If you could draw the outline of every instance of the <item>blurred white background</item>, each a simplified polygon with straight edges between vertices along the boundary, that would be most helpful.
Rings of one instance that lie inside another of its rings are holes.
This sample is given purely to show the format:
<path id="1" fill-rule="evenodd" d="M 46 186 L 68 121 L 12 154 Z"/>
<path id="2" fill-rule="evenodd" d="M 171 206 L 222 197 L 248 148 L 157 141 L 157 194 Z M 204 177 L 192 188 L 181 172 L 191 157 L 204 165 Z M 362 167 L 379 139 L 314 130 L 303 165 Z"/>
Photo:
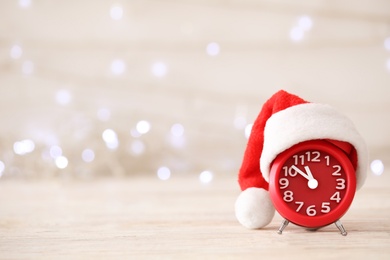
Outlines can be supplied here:
<path id="1" fill-rule="evenodd" d="M 199 174 L 204 182 L 212 180 L 213 174 L 237 174 L 246 144 L 245 128 L 253 122 L 265 101 L 277 90 L 284 89 L 310 101 L 330 104 L 352 119 L 367 142 L 371 155 L 370 160 L 380 159 L 379 168 L 389 163 L 390 141 L 390 1 L 384 0 L 339 1 L 235 0 L 173 0 L 93 1 L 5 0 L 0 2 L 0 177 L 5 178 L 50 178 L 55 176 L 87 179 L 102 176 L 153 175 L 166 179 L 185 174 Z"/>

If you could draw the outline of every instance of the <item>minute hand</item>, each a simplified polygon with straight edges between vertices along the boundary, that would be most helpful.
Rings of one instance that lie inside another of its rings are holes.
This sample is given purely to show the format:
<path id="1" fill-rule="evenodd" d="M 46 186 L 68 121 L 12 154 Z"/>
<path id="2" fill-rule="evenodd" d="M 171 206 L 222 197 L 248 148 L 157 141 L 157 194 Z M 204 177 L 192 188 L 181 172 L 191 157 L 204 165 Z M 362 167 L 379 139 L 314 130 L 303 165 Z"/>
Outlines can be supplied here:
<path id="1" fill-rule="evenodd" d="M 308 180 L 314 179 L 313 178 L 313 176 L 309 176 L 309 174 L 307 174 L 302 171 L 297 167 L 294 165 L 290 167 L 293 169 L 298 173 Z"/>
<path id="2" fill-rule="evenodd" d="M 310 170 L 309 166 L 306 166 L 304 167 L 309 178 L 310 179 L 314 179 L 313 175 Z"/>

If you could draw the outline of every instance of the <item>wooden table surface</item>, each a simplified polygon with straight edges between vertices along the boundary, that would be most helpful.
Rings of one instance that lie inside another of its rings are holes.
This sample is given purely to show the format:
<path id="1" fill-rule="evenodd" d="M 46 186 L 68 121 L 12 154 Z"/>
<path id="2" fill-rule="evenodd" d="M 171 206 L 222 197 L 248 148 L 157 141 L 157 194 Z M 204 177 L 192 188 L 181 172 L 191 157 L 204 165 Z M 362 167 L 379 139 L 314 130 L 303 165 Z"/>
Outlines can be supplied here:
<path id="1" fill-rule="evenodd" d="M 336 227 L 332 225 L 313 232 L 290 224 L 281 236 L 276 233 L 282 218 L 276 215 L 272 223 L 262 230 L 247 230 L 237 222 L 234 215 L 233 206 L 239 191 L 235 175 L 216 176 L 210 184 L 203 184 L 198 181 L 197 176 L 177 177 L 164 181 L 153 178 L 104 179 L 89 181 L 42 180 L 38 181 L 0 180 L 0 259 L 7 259 L 142 259 L 146 258 L 179 259 L 271 259 L 276 258 L 287 259 L 390 259 L 390 178 L 385 173 L 381 176 L 369 176 L 365 186 L 358 192 L 348 213 L 341 220 L 349 233 L 346 237 L 341 236 Z"/>

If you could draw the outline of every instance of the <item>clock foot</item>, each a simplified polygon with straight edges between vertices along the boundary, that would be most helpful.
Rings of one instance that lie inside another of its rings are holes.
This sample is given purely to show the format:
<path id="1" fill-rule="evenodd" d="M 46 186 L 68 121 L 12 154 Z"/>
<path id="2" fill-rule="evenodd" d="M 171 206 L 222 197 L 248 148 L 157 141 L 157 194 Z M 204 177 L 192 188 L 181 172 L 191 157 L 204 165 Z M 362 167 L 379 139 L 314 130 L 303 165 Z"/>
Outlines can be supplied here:
<path id="1" fill-rule="evenodd" d="M 283 223 L 281 225 L 277 232 L 278 234 L 282 234 L 283 230 L 286 228 L 289 223 L 289 221 L 285 219 L 281 222 Z"/>
<path id="2" fill-rule="evenodd" d="M 341 233 L 341 235 L 346 236 L 347 234 L 347 232 L 343 226 L 340 220 L 337 220 L 335 223 L 335 224 L 340 231 Z"/>

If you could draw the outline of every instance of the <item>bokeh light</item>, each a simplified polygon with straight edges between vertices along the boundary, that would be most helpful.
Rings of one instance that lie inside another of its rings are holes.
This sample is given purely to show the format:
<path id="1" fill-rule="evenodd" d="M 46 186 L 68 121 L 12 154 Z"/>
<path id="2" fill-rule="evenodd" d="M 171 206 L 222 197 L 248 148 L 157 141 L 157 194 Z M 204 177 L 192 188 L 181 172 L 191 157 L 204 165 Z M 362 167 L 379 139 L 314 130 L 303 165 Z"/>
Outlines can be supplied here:
<path id="1" fill-rule="evenodd" d="M 388 51 L 390 51 L 390 37 L 387 37 L 384 41 L 384 48 Z"/>
<path id="2" fill-rule="evenodd" d="M 301 16 L 298 21 L 298 26 L 304 31 L 308 31 L 312 28 L 313 24 L 313 22 L 311 18 L 312 17 L 310 17 L 306 15 L 302 16 Z"/>
<path id="3" fill-rule="evenodd" d="M 200 182 L 205 183 L 205 184 L 210 183 L 213 179 L 213 173 L 211 171 L 205 170 L 200 173 L 199 178 Z"/>
<path id="4" fill-rule="evenodd" d="M 62 156 L 62 149 L 61 147 L 57 145 L 54 145 L 50 147 L 49 153 L 51 158 L 55 159 L 61 156 Z"/>
<path id="5" fill-rule="evenodd" d="M 25 75 L 29 75 L 33 74 L 35 67 L 33 62 L 29 60 L 22 62 L 22 73 Z"/>
<path id="6" fill-rule="evenodd" d="M 388 58 L 386 62 L 386 67 L 389 72 L 390 70 L 390 58 Z"/>
<path id="7" fill-rule="evenodd" d="M 62 89 L 58 91 L 57 92 L 55 98 L 57 103 L 61 105 L 66 105 L 70 103 L 72 99 L 71 93 L 68 91 L 70 90 Z"/>
<path id="8" fill-rule="evenodd" d="M 35 148 L 35 144 L 32 140 L 28 139 L 26 139 L 24 140 L 15 142 L 13 146 L 14 152 L 14 153 L 20 155 L 24 155 L 33 152 Z"/>
<path id="9" fill-rule="evenodd" d="M 115 131 L 111 129 L 107 129 L 103 131 L 102 136 L 103 139 L 106 144 L 106 145 L 109 149 L 114 150 L 118 148 L 119 144 L 118 136 L 117 135 Z"/>
<path id="10" fill-rule="evenodd" d="M 374 160 L 373 160 L 370 165 L 371 170 L 373 174 L 379 176 L 383 174 L 384 170 L 384 165 L 382 161 L 378 159 Z"/>
<path id="11" fill-rule="evenodd" d="M 244 131 L 246 139 L 247 137 L 247 140 L 250 136 L 252 130 L 253 124 L 251 123 L 252 124 L 247 124 Z"/>
<path id="12" fill-rule="evenodd" d="M 111 116 L 111 111 L 109 109 L 105 108 L 100 108 L 97 112 L 97 118 L 101 121 L 105 122 L 109 120 Z"/>
<path id="13" fill-rule="evenodd" d="M 219 44 L 215 42 L 212 42 L 208 44 L 206 48 L 206 53 L 210 56 L 217 56 L 220 52 L 220 48 Z"/>
<path id="14" fill-rule="evenodd" d="M 166 75 L 168 71 L 168 67 L 167 67 L 166 63 L 159 61 L 154 63 L 153 64 L 151 70 L 153 75 L 160 78 L 165 76 Z"/>
<path id="15" fill-rule="evenodd" d="M 171 172 L 169 168 L 164 166 L 163 166 L 159 168 L 157 172 L 157 175 L 160 180 L 168 180 L 171 176 Z"/>
<path id="16" fill-rule="evenodd" d="M 295 42 L 299 42 L 303 40 L 304 36 L 304 31 L 301 27 L 295 26 L 297 27 L 293 27 L 290 31 L 290 39 Z"/>
<path id="17" fill-rule="evenodd" d="M 130 150 L 132 154 L 137 156 L 143 154 L 145 150 L 145 146 L 144 142 L 143 142 L 140 140 L 135 140 L 131 143 Z"/>
<path id="18" fill-rule="evenodd" d="M 55 161 L 56 166 L 60 169 L 65 169 L 68 165 L 68 159 L 64 156 L 60 156 L 56 158 Z"/>
<path id="19" fill-rule="evenodd" d="M 120 75 L 125 73 L 124 72 L 126 71 L 126 63 L 121 59 L 116 59 L 111 62 L 111 66 L 110 66 L 112 74 L 116 75 Z"/>
<path id="20" fill-rule="evenodd" d="M 27 8 L 31 6 L 32 2 L 32 0 L 19 0 L 18 2 L 20 7 L 23 8 Z"/>
<path id="21" fill-rule="evenodd" d="M 5 165 L 3 161 L 0 161 L 0 176 L 1 178 L 5 169 Z"/>
<path id="22" fill-rule="evenodd" d="M 111 19 L 115 20 L 119 21 L 118 20 L 122 19 L 123 15 L 123 10 L 122 6 L 121 6 L 117 4 L 115 5 L 113 5 L 110 9 L 110 15 Z"/>
<path id="23" fill-rule="evenodd" d="M 17 59 L 21 58 L 21 57 L 23 53 L 22 47 L 20 45 L 16 44 L 12 46 L 10 52 L 10 57 L 13 59 Z"/>
<path id="24" fill-rule="evenodd" d="M 138 122 L 136 126 L 136 130 L 141 134 L 145 134 L 149 132 L 151 128 L 151 124 L 147 121 L 146 120 L 142 120 Z"/>
<path id="25" fill-rule="evenodd" d="M 82 158 L 84 162 L 88 162 L 88 163 L 93 161 L 95 158 L 95 152 L 91 149 L 87 149 L 89 148 L 85 149 L 84 149 L 82 153 Z"/>
<path id="26" fill-rule="evenodd" d="M 170 130 L 170 131 L 172 135 L 172 136 L 177 137 L 182 137 L 184 134 L 184 128 L 182 124 L 178 123 L 177 123 L 173 125 L 172 126 Z"/>

